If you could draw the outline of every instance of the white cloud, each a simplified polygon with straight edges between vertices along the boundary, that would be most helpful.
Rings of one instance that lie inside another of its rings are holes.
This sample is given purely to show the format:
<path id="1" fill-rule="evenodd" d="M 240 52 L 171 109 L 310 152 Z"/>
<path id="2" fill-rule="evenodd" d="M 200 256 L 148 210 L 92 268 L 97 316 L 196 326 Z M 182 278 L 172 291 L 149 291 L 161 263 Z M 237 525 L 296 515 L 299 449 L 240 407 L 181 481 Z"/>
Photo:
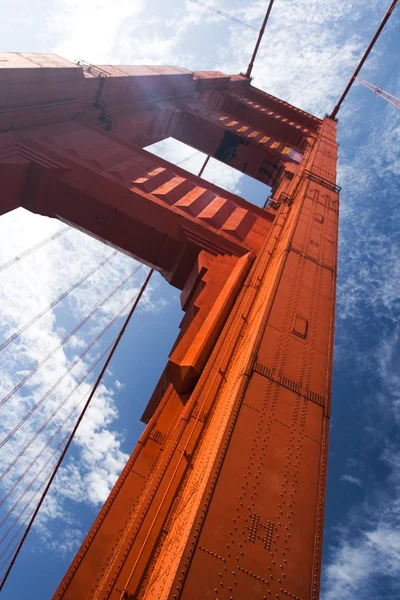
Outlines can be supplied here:
<path id="1" fill-rule="evenodd" d="M 366 600 L 375 600 L 379 597 L 391 598 L 395 599 L 398 591 L 398 579 L 400 575 L 400 534 L 398 528 L 400 516 L 400 508 L 397 502 L 383 507 L 386 513 L 385 517 L 378 524 L 364 523 L 365 530 L 354 535 L 354 531 L 342 530 L 340 544 L 335 553 L 333 559 L 326 567 L 324 592 L 320 600 L 357 600 L 361 597 Z M 379 578 L 385 578 L 385 596 L 379 596 Z"/>
<path id="2" fill-rule="evenodd" d="M 145 3 L 141 0 L 117 0 L 111 5 L 105 0 L 86 0 L 79 2 L 72 0 L 64 0 L 56 6 L 48 10 L 41 34 L 43 38 L 57 36 L 57 42 L 53 48 L 54 52 L 70 60 L 79 58 L 92 63 L 107 64 L 118 61 L 118 48 L 117 43 L 120 31 L 133 22 L 142 11 Z"/>
<path id="3" fill-rule="evenodd" d="M 365 31 L 359 27 L 360 16 L 372 12 L 375 2 L 348 2 L 340 1 L 333 3 L 327 0 L 289 0 L 274 5 L 253 71 L 254 85 L 302 108 L 322 116 L 334 105 L 353 70 L 356 63 L 368 41 Z M 231 26 L 230 40 L 219 48 L 220 58 L 218 67 L 229 72 L 245 71 L 254 47 L 256 34 L 248 30 L 240 29 L 240 43 L 238 43 L 238 29 Z M 261 19 L 265 11 L 265 2 L 252 2 L 251 11 Z"/>
<path id="4" fill-rule="evenodd" d="M 357 485 L 357 486 L 361 487 L 362 485 L 361 479 L 348 474 L 343 474 L 340 479 L 351 484 Z"/>

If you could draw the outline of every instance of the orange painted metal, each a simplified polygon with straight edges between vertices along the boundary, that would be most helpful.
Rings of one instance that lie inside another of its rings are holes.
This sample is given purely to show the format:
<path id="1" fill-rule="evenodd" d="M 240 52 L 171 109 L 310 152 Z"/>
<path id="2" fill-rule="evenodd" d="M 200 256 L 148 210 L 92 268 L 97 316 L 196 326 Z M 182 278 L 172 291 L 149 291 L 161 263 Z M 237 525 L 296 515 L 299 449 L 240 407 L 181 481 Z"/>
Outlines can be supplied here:
<path id="1" fill-rule="evenodd" d="M 328 117 L 322 121 L 253 87 L 245 77 L 205 72 L 193 73 L 174 67 L 144 67 L 76 66 L 49 55 L 4 55 L 11 67 L 0 69 L 0 82 L 8 81 L 9 94 L 1 98 L 0 181 L 4 194 L 0 206 L 2 213 L 21 205 L 37 213 L 59 218 L 154 267 L 180 290 L 184 314 L 180 335 L 143 417 L 148 424 L 121 475 L 54 596 L 57 600 L 96 599 L 261 599 L 270 597 L 318 600 L 319 594 L 328 433 L 329 426 L 339 198 L 336 182 L 336 122 Z M 272 200 L 265 211 L 143 150 L 144 145 L 172 136 L 272 185 Z"/>

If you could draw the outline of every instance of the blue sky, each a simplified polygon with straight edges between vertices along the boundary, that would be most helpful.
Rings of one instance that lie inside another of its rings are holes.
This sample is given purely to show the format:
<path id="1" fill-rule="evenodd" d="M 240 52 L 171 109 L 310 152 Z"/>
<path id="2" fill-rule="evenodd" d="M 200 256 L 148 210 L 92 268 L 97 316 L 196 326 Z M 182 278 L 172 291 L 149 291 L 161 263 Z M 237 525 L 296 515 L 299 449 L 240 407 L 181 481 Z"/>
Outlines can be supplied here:
<path id="1" fill-rule="evenodd" d="M 400 408 L 400 202 L 400 112 L 357 84 L 339 114 L 341 209 L 337 315 L 322 600 L 398 600 L 400 571 L 400 461 L 399 438 Z M 133 319 L 53 491 L 2 595 L 7 600 L 25 598 L 28 584 L 31 600 L 50 598 L 142 429 L 139 418 L 168 356 L 181 317 L 178 292 L 156 277 L 141 309 Z M 39 0 L 34 5 L 26 0 L 17 0 L 5 6 L 0 26 L 3 51 L 55 52 L 68 59 L 80 58 L 96 64 L 176 64 L 191 69 L 217 69 L 231 73 L 245 70 L 255 41 L 255 32 L 218 17 L 185 0 L 156 1 L 149 5 L 140 0 L 114 0 L 112 7 L 104 0 L 61 1 Z M 277 0 L 254 71 L 255 85 L 321 117 L 333 107 L 357 61 L 390 2 L 374 0 Z M 0 275 L 0 335 L 6 338 L 110 253 L 110 249 L 74 230 Z M 0 389 L 3 396 L 56 344 L 136 266 L 127 257 L 117 256 L 62 304 L 0 355 Z M 0 427 L 10 431 L 21 413 L 39 399 L 69 363 L 134 294 L 146 274 L 143 267 L 66 346 L 4 408 Z M 59 223 L 18 211 L 0 219 L 0 264 L 60 228 Z M 400 97 L 400 76 L 398 70 L 400 11 L 396 11 L 363 72 L 363 77 Z M 1 450 L 1 465 L 9 463 L 37 426 L 73 387 L 119 329 L 115 326 L 62 382 L 33 423 Z M 264 202 L 266 188 L 212 161 L 204 176 L 258 204 Z M 212 4 L 252 24 L 260 24 L 267 2 L 216 1 Z M 193 150 L 167 140 L 154 150 L 176 163 L 194 154 Z M 182 165 L 195 172 L 203 157 L 196 155 Z M 19 464 L 10 476 L 13 483 L 26 466 Z M 77 401 L 88 386 L 75 397 Z"/>

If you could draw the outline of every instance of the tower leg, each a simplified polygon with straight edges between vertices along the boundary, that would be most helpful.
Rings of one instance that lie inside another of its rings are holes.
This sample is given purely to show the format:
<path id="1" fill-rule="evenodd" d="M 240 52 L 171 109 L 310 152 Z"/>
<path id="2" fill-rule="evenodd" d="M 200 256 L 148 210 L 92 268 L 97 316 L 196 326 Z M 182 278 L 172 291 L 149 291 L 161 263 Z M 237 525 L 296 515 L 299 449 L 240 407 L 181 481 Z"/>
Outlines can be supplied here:
<path id="1" fill-rule="evenodd" d="M 290 183 L 284 179 L 275 196 L 279 204 L 281 190 L 285 193 L 270 231 L 251 268 L 193 393 L 180 396 L 171 385 L 167 388 L 131 458 L 53 598 L 68 600 L 79 598 L 104 599 L 173 599 L 192 600 L 208 598 L 244 600 L 270 597 L 318 600 L 322 542 L 323 513 L 330 406 L 338 219 L 338 191 L 335 185 L 337 152 L 334 121 L 326 117 L 317 139 L 306 151 L 304 158 Z"/>

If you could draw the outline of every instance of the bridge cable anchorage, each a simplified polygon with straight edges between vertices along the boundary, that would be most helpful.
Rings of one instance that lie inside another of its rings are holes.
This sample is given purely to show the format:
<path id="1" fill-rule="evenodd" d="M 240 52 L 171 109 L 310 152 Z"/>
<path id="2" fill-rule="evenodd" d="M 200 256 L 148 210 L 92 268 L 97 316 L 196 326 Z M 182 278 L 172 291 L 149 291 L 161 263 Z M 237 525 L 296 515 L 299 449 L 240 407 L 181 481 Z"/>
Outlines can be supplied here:
<path id="1" fill-rule="evenodd" d="M 114 256 L 118 254 L 118 251 L 115 251 L 89 272 L 77 282 L 64 292 L 28 322 L 2 343 L 0 345 L 0 351 L 4 349 L 12 342 L 16 339 L 32 325 L 60 302 L 90 277 L 102 267 L 110 261 Z"/>
<path id="2" fill-rule="evenodd" d="M 122 315 L 131 304 L 132 300 L 131 298 L 119 311 L 113 318 L 101 331 L 95 338 L 71 364 L 66 370 L 45 393 L 40 399 L 26 414 L 14 428 L 0 443 L 0 449 L 5 445 L 28 419 L 43 403 L 51 394 L 61 382 L 83 358 L 97 343 Z M 70 397 L 87 377 L 91 370 L 89 370 L 62 402 L 49 416 L 44 423 L 20 452 L 17 456 L 0 475 L 0 482 L 21 457 L 23 453 L 27 450 L 54 417 L 65 404 Z M 0 500 L 0 508 L 3 504 L 6 497 Z M 3 524 L 3 521 L 0 521 L 0 528 Z"/>
<path id="3" fill-rule="evenodd" d="M 212 6 L 208 5 L 204 3 L 199 0 L 190 0 L 190 2 L 191 2 L 209 10 L 217 14 L 233 21 L 241 25 L 254 30 L 258 32 L 258 28 L 250 24 L 240 20 L 235 17 L 224 12 Z"/>
<path id="4" fill-rule="evenodd" d="M 260 30 L 258 38 L 256 43 L 255 48 L 246 72 L 245 76 L 250 79 L 255 60 L 264 34 L 265 30 L 274 2 L 274 0 L 270 0 L 264 20 Z"/>
<path id="5" fill-rule="evenodd" d="M 69 226 L 61 229 L 44 240 L 29 248 L 1 265 L 0 266 L 0 273 L 7 269 L 11 266 L 20 262 L 20 261 L 34 252 L 40 249 L 49 243 L 53 241 L 67 232 L 72 230 L 73 228 Z"/>
<path id="6" fill-rule="evenodd" d="M 400 98 L 370 83 L 357 78 L 357 81 L 365 87 L 373 92 L 400 110 Z M 393 101 L 392 98 L 398 101 L 398 103 Z"/>
<path id="7" fill-rule="evenodd" d="M 97 378 L 78 418 L 72 430 L 68 436 L 66 443 L 57 462 L 52 471 L 49 479 L 32 514 L 22 537 L 15 549 L 10 563 L 0 584 L 0 591 L 2 590 L 29 532 L 40 509 L 62 462 L 74 438 L 76 432 L 85 415 L 85 414 L 111 360 L 128 325 L 133 314 L 141 299 L 154 272 L 154 269 L 150 269 L 140 289 L 119 333 L 116 338 Z"/>
<path id="8" fill-rule="evenodd" d="M 0 407 L 4 405 L 39 369 L 41 367 L 62 347 L 63 347 L 76 332 L 105 304 L 125 285 L 125 283 L 135 275 L 141 267 L 140 264 L 135 270 L 128 274 L 112 292 L 104 299 L 99 303 L 96 306 L 70 333 L 54 348 L 19 382 L 0 402 Z"/>
<path id="9" fill-rule="evenodd" d="M 393 0 L 390 6 L 378 28 L 369 45 L 366 50 L 353 74 L 350 79 L 343 93 L 335 107 L 330 115 L 330 118 L 335 119 L 337 114 L 338 113 L 343 102 L 350 90 L 360 71 L 368 57 L 380 35 L 393 12 L 397 5 L 400 0 Z"/>

